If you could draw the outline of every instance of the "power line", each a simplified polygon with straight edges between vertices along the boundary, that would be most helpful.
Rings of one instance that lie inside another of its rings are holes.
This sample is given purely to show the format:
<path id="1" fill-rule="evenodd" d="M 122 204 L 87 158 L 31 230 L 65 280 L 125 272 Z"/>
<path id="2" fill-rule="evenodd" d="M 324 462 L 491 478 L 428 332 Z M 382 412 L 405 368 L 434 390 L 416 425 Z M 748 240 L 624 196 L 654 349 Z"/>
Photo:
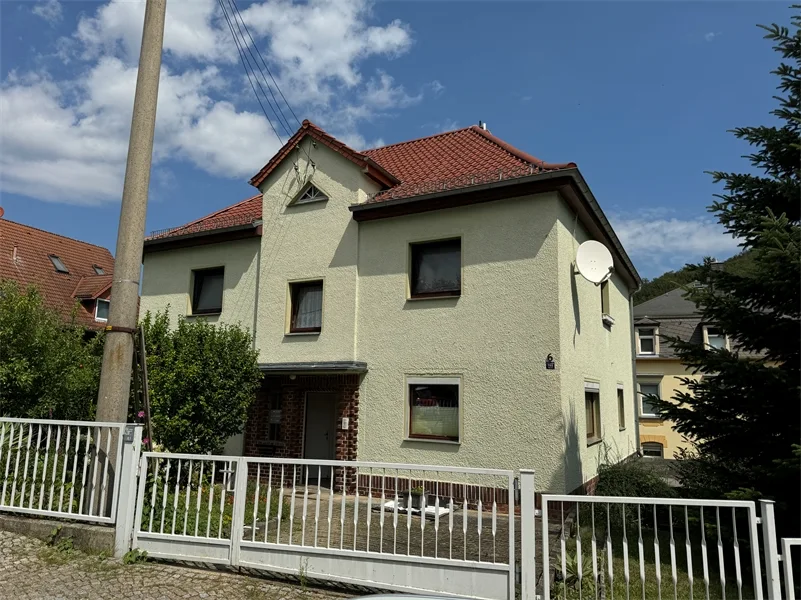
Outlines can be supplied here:
<path id="1" fill-rule="evenodd" d="M 272 89 L 258 64 L 252 50 L 253 43 L 249 44 L 245 39 L 240 20 L 244 24 L 241 14 L 231 5 L 229 0 L 229 9 L 231 12 L 231 18 L 238 30 L 242 45 L 246 47 L 249 54 L 253 61 L 251 65 L 249 60 L 248 62 L 255 77 L 257 68 L 273 99 L 274 105 L 267 96 L 258 78 L 256 78 L 257 83 L 275 116 L 289 138 L 292 134 L 292 129 L 283 113 Z M 236 19 L 239 14 L 239 20 Z"/>
<path id="2" fill-rule="evenodd" d="M 235 0 L 229 0 L 233 6 L 236 14 L 238 14 L 244 28 L 251 42 L 251 44 L 256 50 L 263 65 L 279 94 L 300 128 L 301 123 L 280 88 L 270 69 L 258 48 L 243 19 Z M 275 104 L 278 105 L 277 99 Z"/>
<path id="3" fill-rule="evenodd" d="M 236 46 L 239 54 L 249 82 L 259 104 L 273 131 L 281 144 L 284 143 L 280 135 L 276 129 L 265 108 L 252 81 L 250 72 L 248 69 L 248 63 L 243 51 L 240 46 L 240 42 L 235 33 L 227 12 L 222 0 L 217 0 L 223 12 L 226 21 L 232 34 Z"/>

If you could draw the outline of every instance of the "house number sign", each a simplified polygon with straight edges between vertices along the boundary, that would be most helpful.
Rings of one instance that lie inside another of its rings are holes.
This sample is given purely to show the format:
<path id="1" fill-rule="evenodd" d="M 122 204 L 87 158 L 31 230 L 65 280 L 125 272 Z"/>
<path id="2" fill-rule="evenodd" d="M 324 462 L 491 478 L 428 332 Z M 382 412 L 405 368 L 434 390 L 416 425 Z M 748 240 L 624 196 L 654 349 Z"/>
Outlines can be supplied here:
<path id="1" fill-rule="evenodd" d="M 549 353 L 546 358 L 545 364 L 546 370 L 554 370 L 555 368 L 555 362 L 553 356 Z"/>

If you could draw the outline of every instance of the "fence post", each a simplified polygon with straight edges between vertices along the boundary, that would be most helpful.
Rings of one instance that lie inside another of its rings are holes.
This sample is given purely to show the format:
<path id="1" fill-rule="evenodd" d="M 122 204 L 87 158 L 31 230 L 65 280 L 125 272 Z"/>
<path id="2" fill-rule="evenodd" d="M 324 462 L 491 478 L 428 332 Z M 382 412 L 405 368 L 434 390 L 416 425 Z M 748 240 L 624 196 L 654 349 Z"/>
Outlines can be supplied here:
<path id="1" fill-rule="evenodd" d="M 115 529 L 115 539 L 114 556 L 121 559 L 131 548 L 137 492 L 137 479 L 143 429 L 141 425 L 132 425 L 125 425 L 123 432 L 122 455 L 118 472 L 120 480 Z"/>
<path id="2" fill-rule="evenodd" d="M 520 498 L 521 538 L 521 600 L 536 600 L 537 596 L 536 591 L 537 584 L 536 577 L 536 567 L 537 557 L 536 546 L 535 497 L 534 470 L 528 469 L 520 469 Z"/>
<path id="3" fill-rule="evenodd" d="M 239 563 L 240 546 L 244 532 L 245 510 L 247 499 L 247 488 L 249 475 L 248 470 L 248 461 L 246 457 L 241 457 L 237 459 L 237 465 L 234 477 L 234 492 L 233 507 L 231 529 L 231 545 L 230 562 L 231 566 L 238 567 Z M 251 526 L 256 527 L 256 521 Z M 254 500 L 258 504 L 258 498 Z"/>
<path id="4" fill-rule="evenodd" d="M 781 600 L 781 589 L 778 545 L 775 526 L 774 509 L 774 502 L 770 500 L 760 500 L 760 512 L 763 534 L 764 553 L 768 600 Z"/>

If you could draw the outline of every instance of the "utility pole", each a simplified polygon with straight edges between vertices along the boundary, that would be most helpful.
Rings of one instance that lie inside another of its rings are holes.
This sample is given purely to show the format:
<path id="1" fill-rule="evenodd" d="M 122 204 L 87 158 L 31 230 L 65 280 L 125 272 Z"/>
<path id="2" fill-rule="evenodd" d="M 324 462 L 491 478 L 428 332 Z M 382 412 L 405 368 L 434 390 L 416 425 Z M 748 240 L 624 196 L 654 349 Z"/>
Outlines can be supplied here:
<path id="1" fill-rule="evenodd" d="M 135 327 L 137 323 L 139 283 L 152 156 L 166 7 L 166 0 L 146 0 L 143 33 L 133 111 L 116 249 L 109 318 L 106 333 L 98 397 L 96 421 L 127 422 Z"/>

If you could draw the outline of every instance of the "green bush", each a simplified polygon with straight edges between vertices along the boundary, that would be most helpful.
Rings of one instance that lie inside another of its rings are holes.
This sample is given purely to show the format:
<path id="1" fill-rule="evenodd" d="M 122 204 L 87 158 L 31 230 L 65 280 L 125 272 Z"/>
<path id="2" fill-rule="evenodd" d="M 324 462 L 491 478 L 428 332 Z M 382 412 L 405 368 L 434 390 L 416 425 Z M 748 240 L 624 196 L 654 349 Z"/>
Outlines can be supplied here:
<path id="1" fill-rule="evenodd" d="M 616 464 L 604 464 L 599 466 L 598 481 L 595 491 L 596 495 L 611 496 L 656 498 L 667 498 L 676 497 L 676 491 L 643 459 L 636 459 Z"/>
<path id="2" fill-rule="evenodd" d="M 202 319 L 193 320 L 179 319 L 177 327 L 171 328 L 168 310 L 154 315 L 148 311 L 141 323 L 145 337 L 153 433 L 155 440 L 168 451 L 184 453 L 219 453 L 228 438 L 242 432 L 247 416 L 247 410 L 254 398 L 261 379 L 258 363 L 258 353 L 253 347 L 250 332 L 236 325 L 211 324 Z"/>

